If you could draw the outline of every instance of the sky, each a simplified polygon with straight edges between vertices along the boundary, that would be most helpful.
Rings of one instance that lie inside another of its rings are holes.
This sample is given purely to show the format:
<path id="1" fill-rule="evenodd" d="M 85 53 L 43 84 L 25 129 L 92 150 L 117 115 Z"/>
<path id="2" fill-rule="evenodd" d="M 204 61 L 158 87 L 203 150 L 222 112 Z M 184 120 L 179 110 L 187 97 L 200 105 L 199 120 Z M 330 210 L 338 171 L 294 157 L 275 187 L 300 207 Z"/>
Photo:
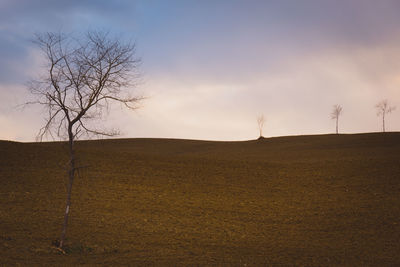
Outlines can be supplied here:
<path id="1" fill-rule="evenodd" d="M 257 118 L 262 113 L 266 119 L 263 133 L 266 137 L 311 134 L 327 134 L 335 132 L 335 122 L 330 115 L 335 104 L 343 106 L 338 129 L 343 133 L 377 132 L 381 130 L 381 120 L 377 115 L 375 105 L 385 99 L 399 108 L 386 117 L 387 131 L 400 131 L 400 0 L 277 0 L 249 1 L 223 0 L 217 1 L 131 0 L 72 0 L 66 1 L 40 0 L 0 0 L 0 139 L 29 142 L 34 140 L 44 122 L 45 114 L 41 107 L 21 105 L 32 98 L 27 88 L 28 81 L 39 77 L 45 71 L 44 56 L 32 41 L 36 33 L 55 32 L 74 34 L 94 30 L 105 30 L 124 40 L 135 40 L 136 56 L 141 59 L 140 71 L 141 75 L 135 92 L 146 97 L 139 110 L 131 111 L 116 105 L 101 123 L 103 128 L 120 128 L 122 138 L 150 137 L 213 140 L 250 140 L 258 137 Z"/>

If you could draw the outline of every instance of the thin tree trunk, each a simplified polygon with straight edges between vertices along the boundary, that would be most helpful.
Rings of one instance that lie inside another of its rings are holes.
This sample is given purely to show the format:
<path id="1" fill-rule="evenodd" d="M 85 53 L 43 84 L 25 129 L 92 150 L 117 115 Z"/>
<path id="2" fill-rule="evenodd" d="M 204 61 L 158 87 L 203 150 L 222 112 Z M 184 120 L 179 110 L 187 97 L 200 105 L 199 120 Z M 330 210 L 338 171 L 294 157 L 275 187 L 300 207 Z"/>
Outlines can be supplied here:
<path id="1" fill-rule="evenodd" d="M 339 118 L 337 116 L 336 121 L 336 134 L 338 134 L 338 122 Z"/>
<path id="2" fill-rule="evenodd" d="M 68 177 L 69 177 L 67 189 L 67 193 L 66 208 L 64 217 L 64 221 L 59 246 L 62 250 L 65 241 L 66 233 L 68 222 L 69 214 L 71 203 L 71 194 L 75 171 L 75 158 L 73 144 L 74 146 L 74 137 L 72 133 L 72 129 L 69 129 L 69 148 L 70 162 L 70 166 L 68 172 Z"/>
<path id="3" fill-rule="evenodd" d="M 383 132 L 385 132 L 385 113 L 383 113 Z"/>

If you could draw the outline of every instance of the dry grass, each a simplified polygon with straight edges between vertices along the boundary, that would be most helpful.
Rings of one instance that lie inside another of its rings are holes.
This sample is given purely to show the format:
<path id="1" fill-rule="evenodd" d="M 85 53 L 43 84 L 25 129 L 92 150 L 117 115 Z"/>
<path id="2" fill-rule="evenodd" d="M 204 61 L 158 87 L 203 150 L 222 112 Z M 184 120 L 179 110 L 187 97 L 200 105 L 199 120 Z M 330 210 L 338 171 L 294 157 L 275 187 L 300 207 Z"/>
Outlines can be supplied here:
<path id="1" fill-rule="evenodd" d="M 400 264 L 400 133 L 378 134 L 305 136 L 275 138 L 244 142 L 212 142 L 183 140 L 135 139 L 85 141 L 77 143 L 80 165 L 89 167 L 82 169 L 74 185 L 66 256 L 52 248 L 52 241 L 59 237 L 64 209 L 66 182 L 65 168 L 67 147 L 64 143 L 26 143 L 0 142 L 0 264 L 9 265 L 189 265 L 230 265 L 241 266 L 290 265 L 325 266 L 329 265 L 366 266 L 391 266 Z"/>

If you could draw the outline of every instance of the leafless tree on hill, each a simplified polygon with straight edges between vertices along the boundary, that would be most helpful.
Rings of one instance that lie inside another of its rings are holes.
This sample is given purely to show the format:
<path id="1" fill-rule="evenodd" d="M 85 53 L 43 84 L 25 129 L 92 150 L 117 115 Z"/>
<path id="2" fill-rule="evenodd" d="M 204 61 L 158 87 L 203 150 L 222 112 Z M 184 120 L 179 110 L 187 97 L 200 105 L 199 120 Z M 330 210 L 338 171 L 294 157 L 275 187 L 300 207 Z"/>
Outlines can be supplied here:
<path id="1" fill-rule="evenodd" d="M 29 89 L 35 97 L 35 101 L 28 103 L 41 104 L 46 111 L 45 123 L 38 135 L 40 142 L 45 136 L 58 137 L 68 140 L 69 162 L 66 206 L 62 231 L 59 244 L 60 250 L 64 246 L 70 208 L 72 185 L 77 171 L 75 150 L 74 146 L 75 140 L 83 136 L 87 137 L 92 135 L 109 136 L 117 135 L 118 131 L 95 127 L 91 127 L 96 119 L 101 119 L 108 110 L 111 102 L 118 102 L 130 109 L 135 109 L 141 98 L 132 95 L 132 88 L 136 87 L 134 83 L 137 77 L 137 69 L 139 61 L 135 57 L 135 48 L 134 44 L 122 42 L 119 38 L 111 38 L 109 34 L 104 32 L 91 31 L 86 33 L 83 37 L 78 39 L 58 33 L 48 33 L 36 35 L 35 43 L 39 46 L 44 54 L 47 65 L 45 75 L 37 80 L 31 82 Z"/>
<path id="2" fill-rule="evenodd" d="M 263 136 L 263 128 L 266 120 L 263 114 L 262 114 L 258 116 L 257 119 L 257 123 L 259 131 L 259 138 L 262 138 Z"/>
<path id="3" fill-rule="evenodd" d="M 337 104 L 333 106 L 333 110 L 331 114 L 331 119 L 336 120 L 336 134 L 340 133 L 339 132 L 338 126 L 339 124 L 339 118 L 342 113 L 342 109 L 343 110 L 341 106 Z"/>
<path id="4" fill-rule="evenodd" d="M 385 132 L 385 116 L 390 113 L 394 111 L 396 107 L 394 106 L 390 106 L 388 102 L 388 100 L 384 100 L 380 102 L 375 106 L 377 110 L 377 116 L 382 116 L 382 131 Z"/>

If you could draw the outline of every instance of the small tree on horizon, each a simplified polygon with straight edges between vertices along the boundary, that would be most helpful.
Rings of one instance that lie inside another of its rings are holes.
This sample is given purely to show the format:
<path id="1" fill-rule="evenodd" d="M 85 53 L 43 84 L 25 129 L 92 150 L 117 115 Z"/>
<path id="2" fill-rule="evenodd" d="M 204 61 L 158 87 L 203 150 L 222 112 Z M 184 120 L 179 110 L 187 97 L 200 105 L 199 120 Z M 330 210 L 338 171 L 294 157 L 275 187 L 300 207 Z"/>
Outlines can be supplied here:
<path id="1" fill-rule="evenodd" d="M 133 81 L 137 76 L 136 71 L 139 61 L 134 58 L 135 52 L 135 44 L 123 43 L 118 39 L 112 38 L 105 32 L 90 31 L 82 37 L 78 39 L 58 33 L 37 34 L 35 42 L 41 49 L 46 59 L 47 66 L 45 75 L 37 80 L 31 82 L 29 89 L 36 99 L 28 104 L 40 104 L 46 111 L 45 123 L 37 136 L 40 141 L 46 136 L 57 137 L 68 140 L 68 146 L 69 160 L 66 205 L 62 230 L 58 247 L 62 250 L 64 246 L 71 202 L 72 185 L 77 172 L 75 149 L 75 140 L 83 136 L 112 136 L 117 135 L 119 131 L 111 130 L 107 131 L 103 128 L 92 128 L 90 122 L 103 118 L 104 113 L 108 111 L 111 102 L 118 102 L 130 109 L 135 109 L 137 103 L 141 98 L 133 96 L 128 88 L 135 88 Z"/>
<path id="2" fill-rule="evenodd" d="M 336 134 L 340 133 L 339 132 L 339 127 L 338 129 L 339 122 L 339 118 L 342 113 L 343 108 L 339 105 L 337 104 L 333 106 L 333 110 L 331 114 L 331 119 L 336 120 Z"/>
<path id="3" fill-rule="evenodd" d="M 385 119 L 386 115 L 394 111 L 396 107 L 394 106 L 390 106 L 388 102 L 389 101 L 385 99 L 380 102 L 375 106 L 377 110 L 377 116 L 382 116 L 382 132 L 384 132 L 386 131 L 385 126 Z"/>
<path id="4" fill-rule="evenodd" d="M 258 116 L 257 119 L 257 123 L 259 131 L 259 138 L 262 138 L 263 136 L 263 128 L 266 120 L 263 114 L 262 114 Z"/>

